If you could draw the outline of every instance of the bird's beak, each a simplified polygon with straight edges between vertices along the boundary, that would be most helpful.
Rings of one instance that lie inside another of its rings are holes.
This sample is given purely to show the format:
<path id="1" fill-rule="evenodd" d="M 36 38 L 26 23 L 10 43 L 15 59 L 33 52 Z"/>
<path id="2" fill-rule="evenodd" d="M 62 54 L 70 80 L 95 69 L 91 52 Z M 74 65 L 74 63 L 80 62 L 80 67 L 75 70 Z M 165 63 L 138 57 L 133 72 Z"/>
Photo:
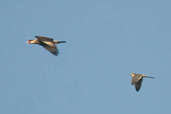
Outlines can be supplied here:
<path id="1" fill-rule="evenodd" d="M 25 43 L 30 44 L 30 40 L 29 40 Z"/>

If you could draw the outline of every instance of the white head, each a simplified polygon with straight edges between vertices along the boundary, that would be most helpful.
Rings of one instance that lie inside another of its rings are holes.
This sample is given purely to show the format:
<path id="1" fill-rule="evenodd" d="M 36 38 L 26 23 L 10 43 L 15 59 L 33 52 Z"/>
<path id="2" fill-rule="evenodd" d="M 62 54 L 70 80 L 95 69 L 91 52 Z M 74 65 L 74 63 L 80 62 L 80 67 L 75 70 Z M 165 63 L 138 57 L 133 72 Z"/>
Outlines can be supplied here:
<path id="1" fill-rule="evenodd" d="M 38 44 L 38 41 L 36 40 L 29 40 L 25 43 L 32 44 Z"/>

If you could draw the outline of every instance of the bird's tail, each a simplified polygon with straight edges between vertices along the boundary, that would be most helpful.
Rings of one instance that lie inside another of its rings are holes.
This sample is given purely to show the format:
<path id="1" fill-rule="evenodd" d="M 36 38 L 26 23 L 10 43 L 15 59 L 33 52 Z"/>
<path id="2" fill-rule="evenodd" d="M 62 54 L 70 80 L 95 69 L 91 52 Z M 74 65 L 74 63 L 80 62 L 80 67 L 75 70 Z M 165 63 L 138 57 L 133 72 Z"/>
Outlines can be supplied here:
<path id="1" fill-rule="evenodd" d="M 150 78 L 154 78 L 156 77 L 146 76 L 148 75 L 143 75 L 143 77 Z"/>
<path id="2" fill-rule="evenodd" d="M 66 41 L 59 41 L 59 43 L 66 43 Z"/>
<path id="3" fill-rule="evenodd" d="M 54 40 L 54 41 L 56 44 L 61 43 L 66 43 L 66 41 L 58 41 Z"/>

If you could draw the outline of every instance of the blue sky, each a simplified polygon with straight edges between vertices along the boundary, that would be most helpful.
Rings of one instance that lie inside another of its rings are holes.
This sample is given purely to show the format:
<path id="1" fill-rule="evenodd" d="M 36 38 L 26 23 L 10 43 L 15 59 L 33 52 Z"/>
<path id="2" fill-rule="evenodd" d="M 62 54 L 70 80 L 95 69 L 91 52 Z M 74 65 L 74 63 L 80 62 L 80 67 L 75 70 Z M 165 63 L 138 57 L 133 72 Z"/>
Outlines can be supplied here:
<path id="1" fill-rule="evenodd" d="M 170 114 L 171 97 L 171 85 L 169 82 L 171 79 L 170 73 L 171 69 L 171 14 L 170 0 L 142 0 L 144 1 L 131 0 L 69 0 L 0 0 L 0 6 L 1 19 L 0 23 L 1 37 L 0 53 L 1 51 L 0 68 L 0 113 L 3 114 L 163 114 Z M 39 35 L 51 37 L 57 40 L 64 40 L 68 43 L 58 45 L 60 53 L 57 57 L 53 55 L 41 47 L 36 45 L 30 45 L 26 44 L 26 40 L 34 39 L 34 35 Z M 136 92 L 134 87 L 131 84 L 131 76 L 128 75 L 133 72 L 141 73 L 156 77 L 155 79 L 144 79 L 142 87 L 140 91 Z"/>

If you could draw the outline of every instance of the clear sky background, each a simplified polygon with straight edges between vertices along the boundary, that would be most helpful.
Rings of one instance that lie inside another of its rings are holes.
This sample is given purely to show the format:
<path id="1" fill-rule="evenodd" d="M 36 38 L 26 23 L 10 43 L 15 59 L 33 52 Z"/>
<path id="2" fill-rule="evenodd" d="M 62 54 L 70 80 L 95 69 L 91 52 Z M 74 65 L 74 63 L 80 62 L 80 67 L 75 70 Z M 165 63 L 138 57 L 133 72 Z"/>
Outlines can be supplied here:
<path id="1" fill-rule="evenodd" d="M 0 114 L 171 114 L 171 23 L 171 0 L 0 0 L 0 34 L 1 32 L 0 52 Z M 68 42 L 65 44 L 59 44 L 58 47 L 60 52 L 59 56 L 54 56 L 40 46 L 26 44 L 26 40 L 34 39 L 35 34 L 54 38 L 56 40 L 63 40 Z M 129 74 L 133 72 L 145 74 L 156 77 L 155 79 L 144 79 L 140 92 L 136 92 L 134 86 L 131 86 L 131 77 Z"/>

